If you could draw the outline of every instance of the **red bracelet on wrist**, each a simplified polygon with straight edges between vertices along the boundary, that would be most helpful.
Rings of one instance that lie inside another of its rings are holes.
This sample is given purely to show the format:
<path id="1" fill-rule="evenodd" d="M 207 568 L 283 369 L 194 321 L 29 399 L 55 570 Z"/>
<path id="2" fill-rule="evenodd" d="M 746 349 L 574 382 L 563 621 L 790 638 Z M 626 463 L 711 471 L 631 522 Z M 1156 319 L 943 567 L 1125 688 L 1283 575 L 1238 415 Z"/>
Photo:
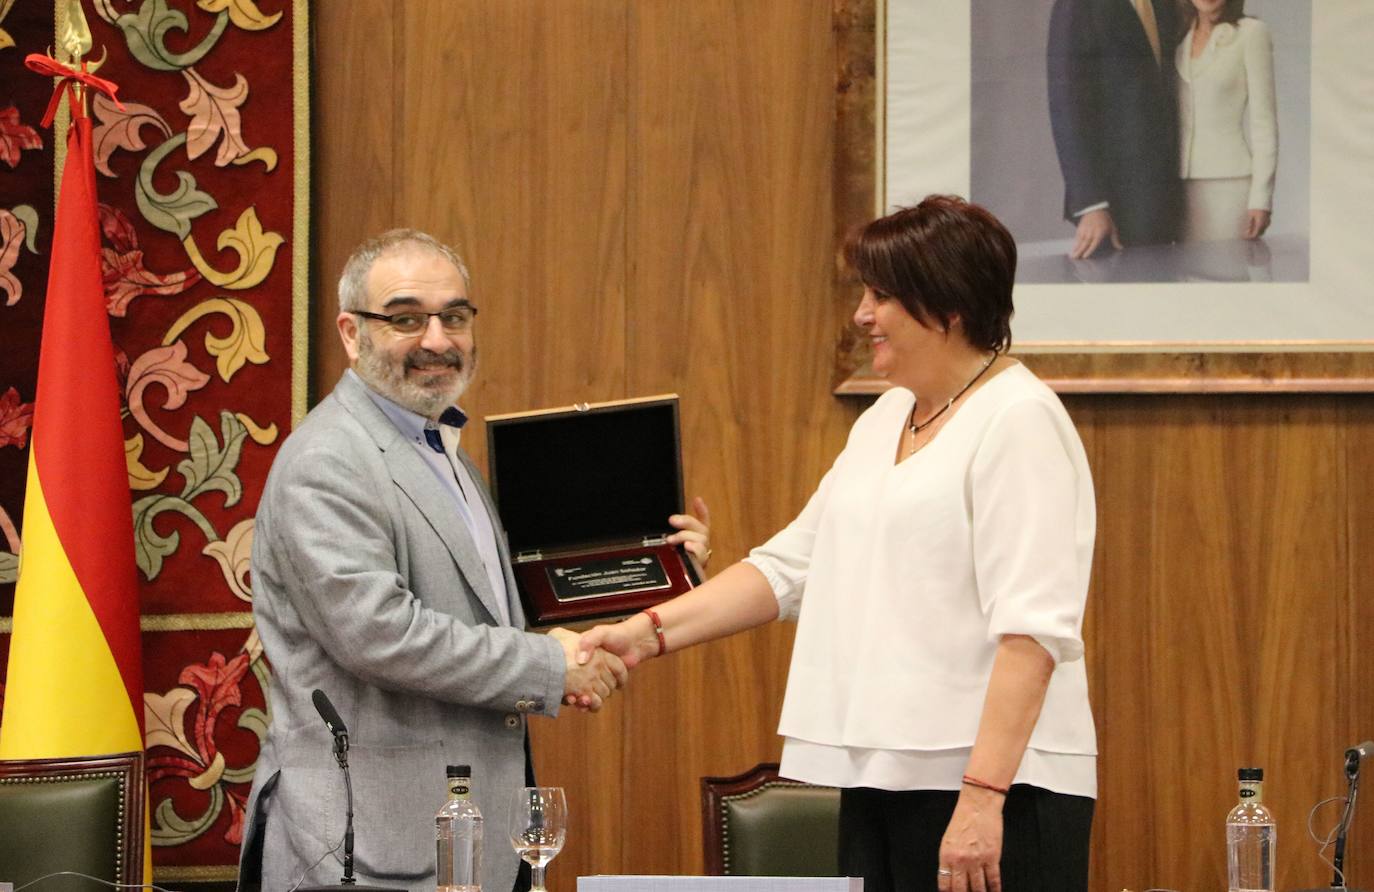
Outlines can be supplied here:
<path id="1" fill-rule="evenodd" d="M 966 774 L 962 778 L 962 783 L 975 787 L 984 789 L 1004 795 L 1008 794 L 1010 788 L 1000 787 Z"/>
<path id="2" fill-rule="evenodd" d="M 646 609 L 641 612 L 649 617 L 651 621 L 658 644 L 658 652 L 655 656 L 661 656 L 665 654 L 667 649 L 662 622 L 654 609 Z"/>

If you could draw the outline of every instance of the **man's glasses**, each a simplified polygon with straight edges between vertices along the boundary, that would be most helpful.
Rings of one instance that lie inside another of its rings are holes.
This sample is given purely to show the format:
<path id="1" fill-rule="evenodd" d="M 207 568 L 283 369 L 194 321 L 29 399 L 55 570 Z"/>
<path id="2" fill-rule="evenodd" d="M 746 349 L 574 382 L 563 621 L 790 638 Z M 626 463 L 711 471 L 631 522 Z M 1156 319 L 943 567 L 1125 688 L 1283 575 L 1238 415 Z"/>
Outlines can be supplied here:
<path id="1" fill-rule="evenodd" d="M 430 317 L 438 317 L 445 333 L 454 334 L 466 331 L 471 327 L 477 313 L 477 308 L 470 304 L 463 304 L 435 312 L 410 311 L 388 315 L 362 311 L 350 311 L 355 315 L 385 323 L 395 333 L 402 336 L 414 336 L 422 333 L 428 328 Z"/>

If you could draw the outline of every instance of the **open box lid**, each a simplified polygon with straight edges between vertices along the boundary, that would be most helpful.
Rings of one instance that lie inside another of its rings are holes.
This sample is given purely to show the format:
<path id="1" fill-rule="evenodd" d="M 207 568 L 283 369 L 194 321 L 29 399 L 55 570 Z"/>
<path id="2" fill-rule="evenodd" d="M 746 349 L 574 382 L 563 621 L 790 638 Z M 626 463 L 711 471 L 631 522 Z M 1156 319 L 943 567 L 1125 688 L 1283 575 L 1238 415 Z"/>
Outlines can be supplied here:
<path id="1" fill-rule="evenodd" d="M 491 488 L 513 557 L 534 552 L 551 553 L 663 536 L 671 531 L 666 518 L 684 509 L 677 395 L 669 394 L 629 400 L 579 405 L 531 412 L 486 417 Z"/>

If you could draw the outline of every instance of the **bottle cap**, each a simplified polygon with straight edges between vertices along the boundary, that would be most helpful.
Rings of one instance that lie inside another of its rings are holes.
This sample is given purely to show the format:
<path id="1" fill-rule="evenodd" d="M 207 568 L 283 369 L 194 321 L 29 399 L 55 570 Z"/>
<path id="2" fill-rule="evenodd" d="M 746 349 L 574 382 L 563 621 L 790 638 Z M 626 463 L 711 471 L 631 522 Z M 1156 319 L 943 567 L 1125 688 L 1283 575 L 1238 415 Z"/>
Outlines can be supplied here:
<path id="1" fill-rule="evenodd" d="M 1240 768 L 1237 773 L 1238 780 L 1243 782 L 1250 781 L 1263 781 L 1263 777 L 1264 773 L 1262 768 Z"/>
<path id="2" fill-rule="evenodd" d="M 450 778 L 458 777 L 463 778 L 471 778 L 472 773 L 470 765 L 448 765 L 446 768 L 446 776 Z"/>

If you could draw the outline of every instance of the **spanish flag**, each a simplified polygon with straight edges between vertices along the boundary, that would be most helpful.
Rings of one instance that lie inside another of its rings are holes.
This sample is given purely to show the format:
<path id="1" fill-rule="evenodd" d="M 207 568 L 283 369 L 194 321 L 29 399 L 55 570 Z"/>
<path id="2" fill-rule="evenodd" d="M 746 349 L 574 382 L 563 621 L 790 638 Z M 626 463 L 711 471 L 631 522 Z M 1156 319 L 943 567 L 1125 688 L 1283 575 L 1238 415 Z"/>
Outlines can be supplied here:
<path id="1" fill-rule="evenodd" d="M 139 593 L 114 349 L 104 300 L 90 119 L 74 101 L 56 216 L 42 336 L 23 520 L 23 544 L 15 599 L 3 721 L 0 725 L 0 759 L 98 755 L 143 749 L 142 675 L 139 630 Z M 70 94 L 65 80 L 58 90 Z"/>

